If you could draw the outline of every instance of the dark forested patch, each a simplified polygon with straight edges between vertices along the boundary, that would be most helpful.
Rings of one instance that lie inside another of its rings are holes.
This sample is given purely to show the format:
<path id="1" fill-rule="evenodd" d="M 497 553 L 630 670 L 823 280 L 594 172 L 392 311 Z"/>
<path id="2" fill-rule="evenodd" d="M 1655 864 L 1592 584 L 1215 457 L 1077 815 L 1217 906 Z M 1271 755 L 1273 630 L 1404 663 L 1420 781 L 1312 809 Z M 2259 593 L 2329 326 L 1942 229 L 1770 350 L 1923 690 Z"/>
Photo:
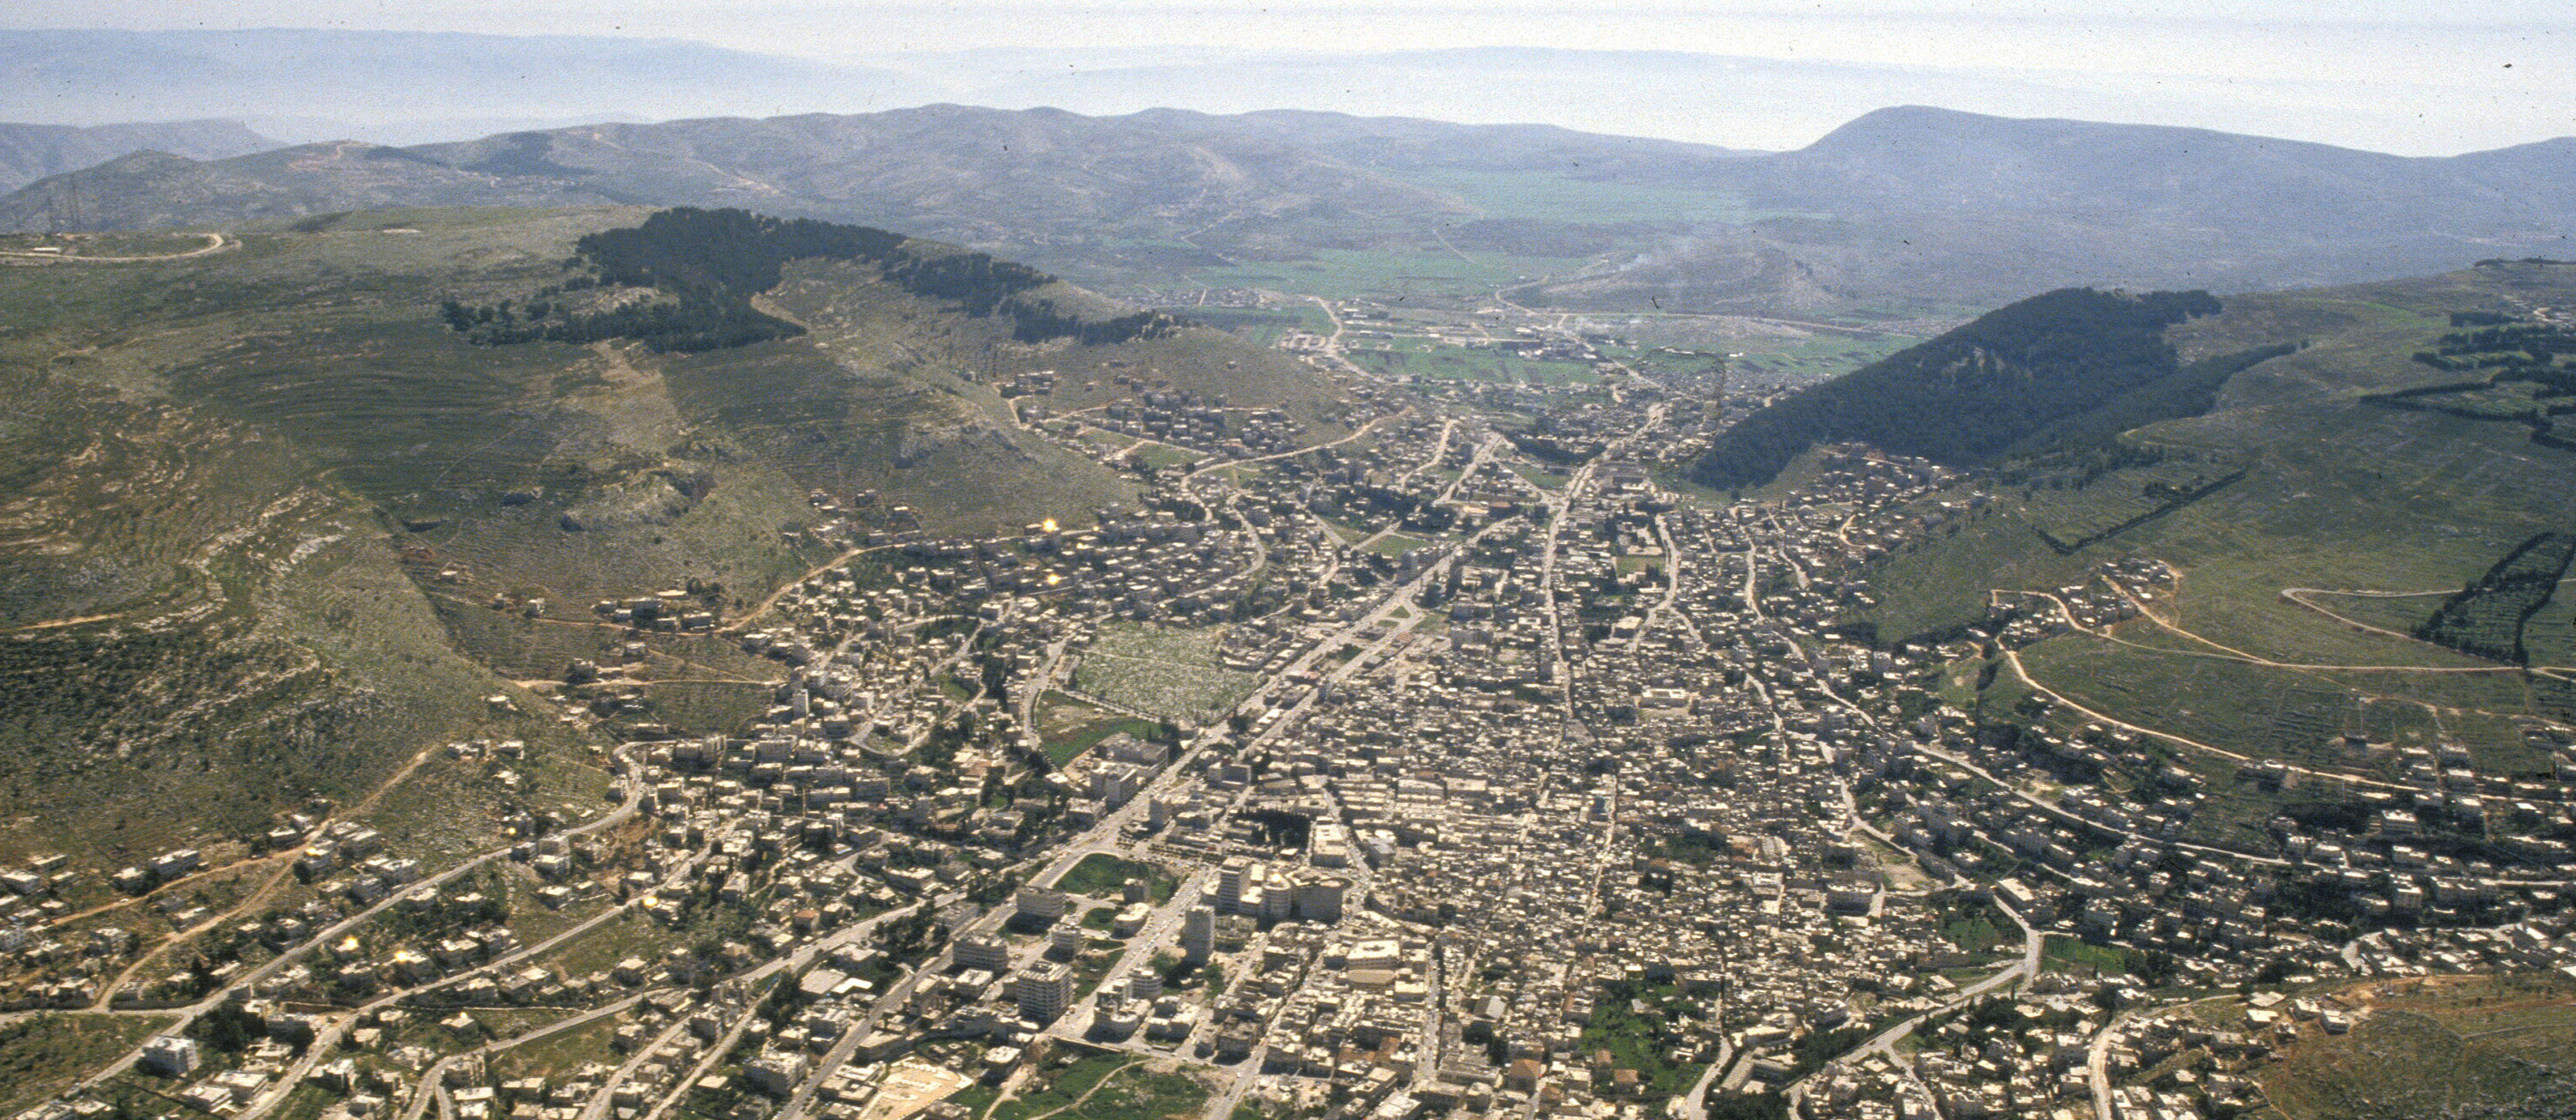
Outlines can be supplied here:
<path id="1" fill-rule="evenodd" d="M 1822 443 L 1857 442 L 1954 465 L 1984 464 L 2028 447 L 2054 431 L 2070 438 L 2205 410 L 2225 377 L 2280 351 L 2258 351 L 2183 367 L 2163 331 L 2174 323 L 2219 311 L 2219 300 L 2203 291 L 2133 294 L 2066 288 L 2004 307 L 1955 330 L 1753 414 L 1723 433 L 1694 469 L 1694 480 L 1706 486 L 1729 487 L 1766 482 L 1805 449 Z"/>
<path id="2" fill-rule="evenodd" d="M 637 341 L 658 352 L 698 352 L 793 337 L 803 328 L 753 308 L 751 299 L 779 284 L 785 264 L 802 258 L 872 263 L 887 282 L 916 297 L 952 301 L 968 317 L 1008 316 L 1016 339 L 1029 343 L 1067 337 L 1091 345 L 1167 336 L 1181 321 L 1159 313 L 1144 312 L 1088 321 L 1033 293 L 1057 280 L 1044 272 L 984 254 L 915 242 L 890 231 L 807 219 L 777 219 L 738 209 L 674 208 L 653 213 L 641 225 L 585 235 L 565 265 L 568 277 L 521 300 L 474 307 L 450 300 L 440 310 L 449 325 L 480 343 Z M 616 289 L 647 289 L 651 296 L 603 303 L 590 293 Z"/>

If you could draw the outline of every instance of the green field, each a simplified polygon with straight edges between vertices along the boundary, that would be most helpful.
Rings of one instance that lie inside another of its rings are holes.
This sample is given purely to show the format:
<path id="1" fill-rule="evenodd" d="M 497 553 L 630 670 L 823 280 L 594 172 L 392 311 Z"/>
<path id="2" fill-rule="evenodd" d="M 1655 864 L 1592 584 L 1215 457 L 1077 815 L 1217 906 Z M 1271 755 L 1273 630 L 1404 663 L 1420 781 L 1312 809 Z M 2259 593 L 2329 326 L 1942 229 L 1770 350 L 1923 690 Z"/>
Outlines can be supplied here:
<path id="1" fill-rule="evenodd" d="M 1070 893 L 1105 898 L 1115 896 L 1125 881 L 1139 878 L 1147 883 L 1156 902 L 1168 901 L 1178 888 L 1179 880 L 1172 872 L 1160 865 L 1121 858 L 1104 853 L 1093 853 L 1075 865 L 1055 885 Z"/>
<path id="2" fill-rule="evenodd" d="M 1044 1073 L 994 1110 L 995 1120 L 1030 1120 L 1053 1115 L 1068 1115 L 1067 1111 L 1114 1075 L 1132 1065 L 1141 1064 L 1139 1059 L 1116 1053 L 1092 1053 L 1079 1057 L 1060 1069 Z"/>
<path id="3" fill-rule="evenodd" d="M 1156 724 L 1131 717 L 1104 713 L 1100 709 L 1052 692 L 1038 717 L 1043 751 L 1053 765 L 1060 767 L 1089 750 L 1113 734 L 1124 733 L 1143 738 L 1160 730 Z"/>
<path id="4" fill-rule="evenodd" d="M 1356 364 L 1391 377 L 1418 378 L 1428 381 L 1478 381 L 1550 386 L 1599 385 L 1601 378 L 1587 363 L 1527 359 L 1508 352 L 1445 346 L 1427 350 L 1371 349 L 1345 346 L 1345 355 Z"/>
<path id="5" fill-rule="evenodd" d="M 2061 970 L 2081 975 L 2118 976 L 2140 971 L 2140 954 L 2136 951 L 2116 946 L 2094 945 L 2076 938 L 2059 935 L 2048 935 L 2043 941 L 2042 968 Z"/>
<path id="6" fill-rule="evenodd" d="M 1752 383 L 1775 381 L 1796 386 L 1850 372 L 1922 341 L 1912 336 L 1891 334 L 1856 335 L 1837 332 L 1818 331 L 1803 338 L 1757 338 L 1729 342 L 1737 356 L 1729 359 L 1730 372 Z"/>
<path id="7" fill-rule="evenodd" d="M 1257 346 L 1271 346 L 1292 330 L 1315 334 L 1328 334 L 1333 330 L 1330 318 L 1321 307 L 1307 302 L 1294 302 L 1275 307 L 1241 308 L 1182 305 L 1168 308 L 1169 313 L 1230 332 Z"/>

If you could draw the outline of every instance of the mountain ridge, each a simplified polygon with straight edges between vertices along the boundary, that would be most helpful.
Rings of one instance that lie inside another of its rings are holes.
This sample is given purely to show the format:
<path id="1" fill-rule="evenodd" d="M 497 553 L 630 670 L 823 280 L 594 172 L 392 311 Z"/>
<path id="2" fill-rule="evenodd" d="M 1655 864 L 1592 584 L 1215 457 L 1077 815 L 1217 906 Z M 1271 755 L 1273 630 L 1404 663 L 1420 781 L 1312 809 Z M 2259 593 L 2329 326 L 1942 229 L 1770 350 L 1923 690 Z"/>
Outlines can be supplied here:
<path id="1" fill-rule="evenodd" d="M 1164 108 L 1102 118 L 1057 110 L 996 110 L 944 103 L 875 113 L 711 118 L 507 132 L 470 141 L 380 149 L 326 144 L 125 176 L 111 164 L 65 178 L 108 226 L 200 225 L 399 204 L 754 206 L 767 212 L 901 228 L 1010 255 L 1092 283 L 1168 284 L 1191 269 L 1242 261 L 1299 261 L 1330 253 L 1544 252 L 1562 264 L 1533 267 L 1512 298 L 1584 309 L 1797 312 L 1993 304 L 2068 285 L 2256 291 L 2442 270 L 2493 256 L 2547 255 L 2576 236 L 2576 138 L 2451 157 L 2407 157 L 2197 129 L 2001 117 L 1906 105 L 1866 114 L 1802 150 L 1767 154 L 1537 126 L 1477 125 L 1301 111 L 1219 115 Z M 51 180 L 0 199 L 0 227 L 31 228 L 46 219 Z M 1542 201 L 1571 190 L 1615 200 L 1550 207 Z"/>

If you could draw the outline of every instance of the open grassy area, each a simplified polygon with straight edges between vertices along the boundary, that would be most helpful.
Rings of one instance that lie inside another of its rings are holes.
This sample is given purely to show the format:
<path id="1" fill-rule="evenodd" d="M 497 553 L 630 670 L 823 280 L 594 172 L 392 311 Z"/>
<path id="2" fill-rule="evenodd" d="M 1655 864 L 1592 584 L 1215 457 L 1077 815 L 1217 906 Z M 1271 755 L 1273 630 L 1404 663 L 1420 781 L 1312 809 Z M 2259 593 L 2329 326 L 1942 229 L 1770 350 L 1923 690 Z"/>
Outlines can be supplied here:
<path id="1" fill-rule="evenodd" d="M 1860 335 L 1820 331 L 1801 338 L 1762 338 L 1735 342 L 1737 357 L 1729 359 L 1730 372 L 1747 383 L 1801 385 L 1845 374 L 1922 341 L 1911 336 L 1887 334 Z"/>
<path id="2" fill-rule="evenodd" d="M 1273 307 L 1237 308 L 1184 305 L 1168 308 L 1170 313 L 1232 333 L 1257 346 L 1270 346 L 1291 331 L 1329 335 L 1332 324 L 1321 308 L 1307 302 L 1295 302 Z"/>
<path id="3" fill-rule="evenodd" d="M 1417 549 L 1426 547 L 1430 542 L 1421 538 L 1402 534 L 1390 534 L 1373 542 L 1369 549 L 1373 553 L 1391 558 L 1398 558 Z"/>
<path id="4" fill-rule="evenodd" d="M 993 1113 L 995 1120 L 1030 1120 L 1064 1110 L 1126 1066 L 1137 1063 L 1139 1059 L 1115 1052 L 1085 1053 L 1062 1067 L 1037 1075 L 1014 1096 L 1000 1105 Z"/>
<path id="5" fill-rule="evenodd" d="M 1089 1100 L 1061 1115 L 1078 1120 L 1171 1120 L 1198 1116 L 1211 1094 L 1207 1084 L 1188 1074 L 1174 1070 L 1158 1071 L 1148 1066 L 1131 1066 L 1107 1080 Z"/>
<path id="6" fill-rule="evenodd" d="M 1105 713 L 1094 707 L 1054 693 L 1039 715 L 1042 749 L 1052 764 L 1060 767 L 1090 750 L 1111 735 L 1124 733 L 1144 738 L 1160 730 L 1155 723 L 1128 716 Z"/>
<path id="7" fill-rule="evenodd" d="M 1942 915 L 1941 936 L 1960 951 L 1974 955 L 1991 955 L 2004 947 L 2018 945 L 2022 940 L 2020 932 L 1987 903 L 1964 903 Z"/>
<path id="8" fill-rule="evenodd" d="M 1067 892 L 1104 898 L 1114 896 L 1128 879 L 1142 879 L 1150 885 L 1153 899 L 1158 903 L 1170 900 L 1180 881 L 1173 873 L 1160 865 L 1125 859 L 1105 853 L 1096 853 L 1086 857 L 1066 872 L 1056 885 Z"/>
<path id="9" fill-rule="evenodd" d="M 43 1013 L 0 1024 L 0 1114 L 13 1115 L 36 1104 L 134 1048 L 171 1021 L 164 1016 L 58 1013 Z"/>
<path id="10" fill-rule="evenodd" d="M 2140 951 L 2117 946 L 2099 945 L 2066 935 L 2046 935 L 2043 942 L 2042 967 L 2082 975 L 2120 976 L 2147 972 L 2144 955 Z"/>
<path id="11" fill-rule="evenodd" d="M 2337 1000 L 2363 1009 L 2348 1035 L 2329 1035 L 2312 1023 L 2256 1075 L 2273 1104 L 2288 1120 L 2387 1120 L 2437 1114 L 2519 1116 L 2565 1115 L 2576 1095 L 2576 986 L 2555 977 L 2443 977 L 2366 985 L 2339 993 Z"/>
<path id="12" fill-rule="evenodd" d="M 495 1076 L 502 1078 L 535 1077 L 560 1080 L 584 1063 L 593 1061 L 612 1063 L 620 1059 L 611 1045 L 622 1017 L 612 1016 L 586 1025 L 557 1032 L 523 1045 L 507 1049 L 494 1054 L 490 1063 Z"/>

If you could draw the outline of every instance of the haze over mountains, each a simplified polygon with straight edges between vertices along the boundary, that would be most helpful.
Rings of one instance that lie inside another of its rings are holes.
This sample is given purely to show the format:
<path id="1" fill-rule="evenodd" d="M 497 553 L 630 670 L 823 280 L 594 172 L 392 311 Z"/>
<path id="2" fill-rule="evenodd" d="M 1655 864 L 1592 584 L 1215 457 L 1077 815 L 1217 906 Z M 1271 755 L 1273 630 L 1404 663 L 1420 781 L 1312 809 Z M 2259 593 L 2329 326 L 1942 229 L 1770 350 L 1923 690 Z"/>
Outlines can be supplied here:
<path id="1" fill-rule="evenodd" d="M 1518 300 L 1578 307 L 1810 313 L 1977 305 L 2074 284 L 2238 290 L 2342 282 L 2457 267 L 2480 258 L 2560 253 L 2576 230 L 2576 139 L 2442 158 L 2412 158 L 2194 129 L 2000 118 L 1918 106 L 1872 111 L 1801 150 L 1770 155 L 1537 126 L 1477 126 L 1292 111 L 1223 116 L 1159 109 L 1119 117 L 938 105 L 870 114 L 583 125 L 399 149 L 343 141 L 206 161 L 161 154 L 132 156 L 0 197 L 0 229 L 45 229 L 75 196 L 91 228 L 230 224 L 392 204 L 709 204 L 881 225 L 1000 251 L 1090 282 L 1170 282 L 1188 268 L 1352 250 L 1529 258 Z"/>
<path id="2" fill-rule="evenodd" d="M 0 188 L 14 189 L 41 178 L 85 168 L 146 149 L 196 160 L 215 160 L 283 146 L 233 120 L 205 120 L 85 127 L 54 125 L 0 124 Z"/>
<path id="3" fill-rule="evenodd" d="M 291 142 L 354 138 L 397 144 L 463 140 L 493 132 L 620 120 L 863 112 L 938 102 L 1118 115 L 1163 106 L 1226 114 L 1282 107 L 1482 123 L 1548 123 L 1581 130 L 1774 149 L 1798 147 L 1866 111 L 1894 104 L 1937 104 L 1988 114 L 2195 125 L 2424 155 L 2495 146 L 2564 129 L 2567 77 L 2544 65 L 2486 72 L 2486 56 L 2528 49 L 2493 26 L 2455 26 L 2409 53 L 2442 52 L 2458 65 L 2359 68 L 2343 61 L 2398 51 L 2382 26 L 2288 44 L 2259 26 L 2133 26 L 2112 49 L 2126 64 L 2087 67 L 2103 44 L 2068 43 L 2041 52 L 1943 52 L 1927 45 L 1960 29 L 1928 26 L 1895 37 L 1848 26 L 1808 25 L 1803 41 L 1681 34 L 1689 20 L 1665 20 L 1664 34 L 1609 35 L 1599 22 L 1511 45 L 1460 36 L 1454 17 L 1418 34 L 1388 34 L 1401 21 L 1371 20 L 1367 35 L 1286 34 L 1253 42 L 1192 41 L 1186 19 L 1111 12 L 1138 25 L 1111 38 L 963 33 L 967 12 L 809 12 L 790 26 L 773 7 L 718 27 L 658 24 L 643 10 L 585 23 L 540 11 L 496 25 L 518 33 L 467 34 L 280 27 L 220 29 L 229 11 L 183 30 L 0 31 L 0 118 L 69 125 L 229 116 Z"/>

